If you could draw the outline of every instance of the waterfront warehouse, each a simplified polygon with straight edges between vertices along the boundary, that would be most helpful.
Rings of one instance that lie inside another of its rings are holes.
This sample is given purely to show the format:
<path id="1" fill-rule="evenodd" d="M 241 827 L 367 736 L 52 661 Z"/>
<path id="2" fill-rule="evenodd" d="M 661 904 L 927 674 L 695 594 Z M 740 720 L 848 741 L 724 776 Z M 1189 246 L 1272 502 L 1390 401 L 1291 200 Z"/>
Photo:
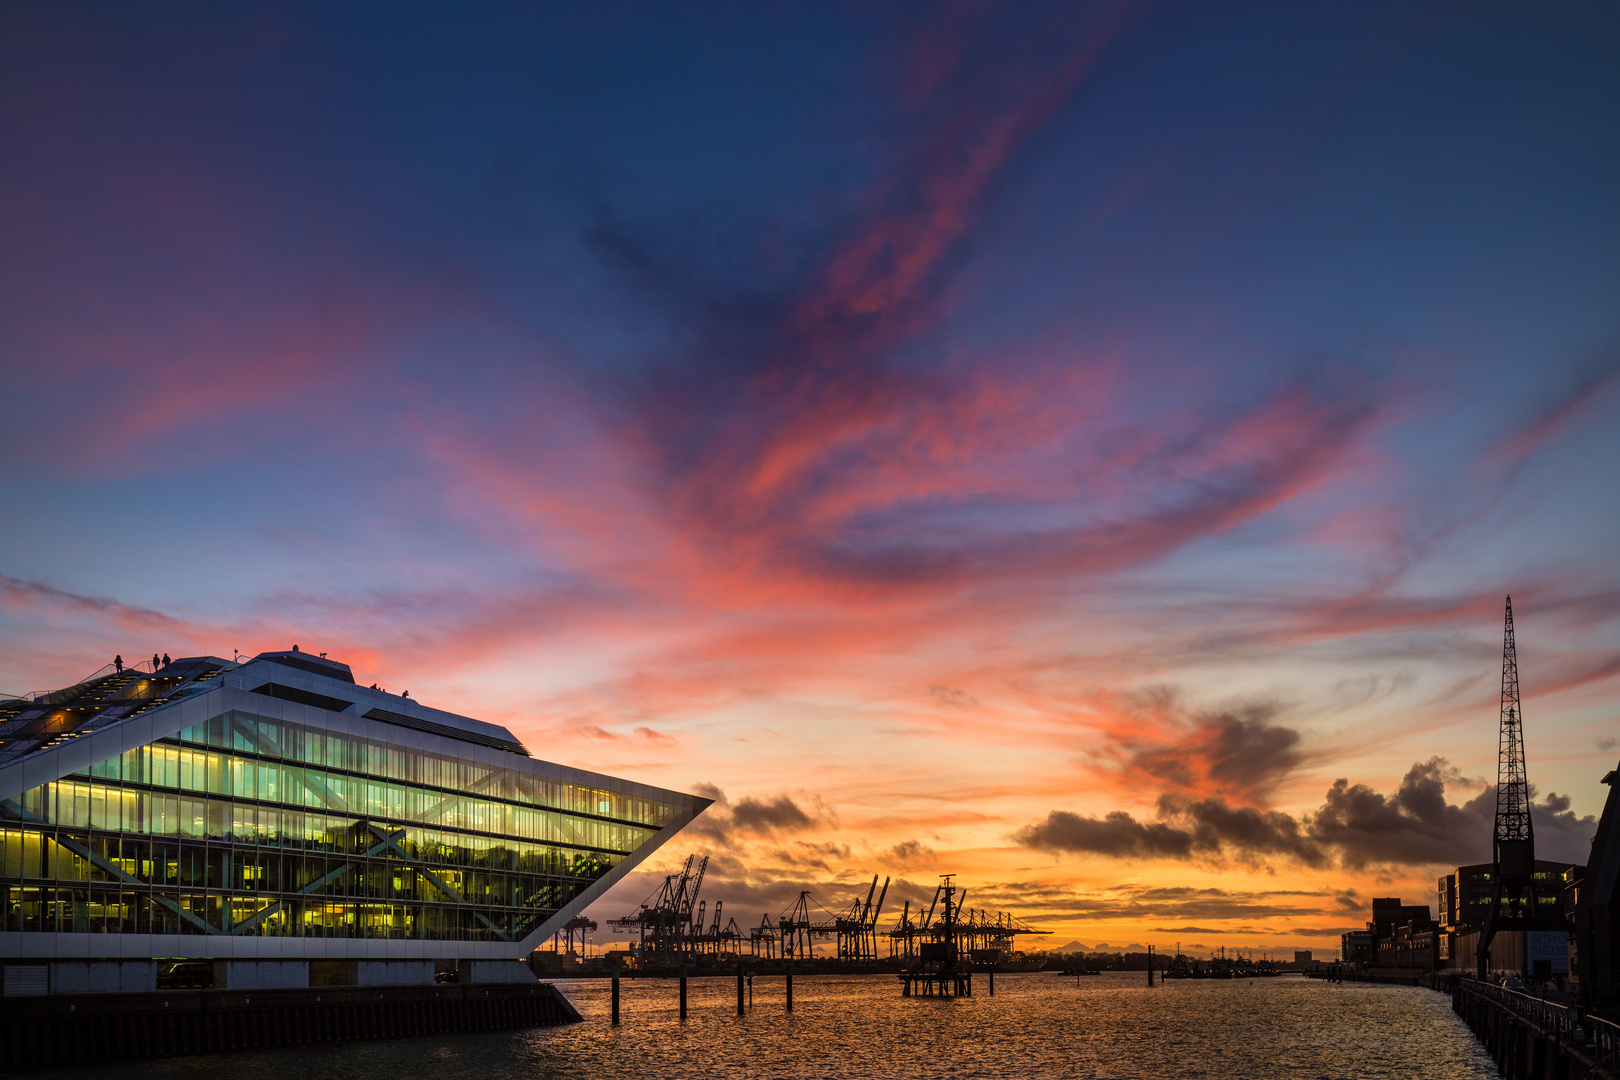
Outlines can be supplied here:
<path id="1" fill-rule="evenodd" d="M 536 760 L 509 730 L 355 683 L 349 666 L 295 649 L 236 662 L 205 656 L 102 673 L 68 689 L 0 702 L 0 888 L 4 889 L 0 950 L 6 993 L 73 993 L 205 986 L 220 989 L 518 981 L 531 978 L 524 957 L 704 810 L 709 800 Z"/>

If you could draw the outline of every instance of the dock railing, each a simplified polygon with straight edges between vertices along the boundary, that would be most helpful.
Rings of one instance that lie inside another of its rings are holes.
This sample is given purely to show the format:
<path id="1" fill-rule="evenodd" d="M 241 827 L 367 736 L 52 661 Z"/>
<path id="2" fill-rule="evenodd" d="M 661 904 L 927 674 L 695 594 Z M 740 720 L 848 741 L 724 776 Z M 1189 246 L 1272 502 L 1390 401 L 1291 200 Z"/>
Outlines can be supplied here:
<path id="1" fill-rule="evenodd" d="M 1526 993 L 1507 989 L 1495 984 L 1465 979 L 1463 985 L 1499 1002 L 1547 1030 L 1556 1030 L 1562 1038 L 1570 1038 L 1577 1028 L 1581 1028 L 1581 1015 L 1578 1009 L 1570 1006 L 1548 1001 Z"/>
<path id="2" fill-rule="evenodd" d="M 1620 1024 L 1596 1017 L 1588 1016 L 1589 1033 L 1597 1060 L 1599 1065 L 1612 1069 L 1620 1066 Z"/>
<path id="3" fill-rule="evenodd" d="M 1620 1024 L 1584 1012 L 1575 1006 L 1548 1001 L 1532 995 L 1464 976 L 1459 981 L 1460 988 L 1495 1001 L 1545 1030 L 1557 1032 L 1560 1040 L 1576 1046 L 1585 1046 L 1601 1068 L 1612 1069 L 1620 1066 Z"/>

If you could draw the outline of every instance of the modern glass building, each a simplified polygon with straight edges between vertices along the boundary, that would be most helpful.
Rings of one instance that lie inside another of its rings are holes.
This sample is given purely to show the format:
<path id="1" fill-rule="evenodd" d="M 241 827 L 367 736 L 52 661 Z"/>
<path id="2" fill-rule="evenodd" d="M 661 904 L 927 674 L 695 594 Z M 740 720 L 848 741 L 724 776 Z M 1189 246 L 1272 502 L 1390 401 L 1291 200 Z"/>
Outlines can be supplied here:
<path id="1" fill-rule="evenodd" d="M 0 949 L 7 992 L 92 990 L 155 988 L 165 971 L 184 969 L 218 987 L 430 982 L 450 970 L 463 982 L 529 978 L 519 960 L 706 808 L 708 800 L 535 760 L 508 730 L 356 684 L 347 665 L 296 651 L 262 654 L 240 664 L 211 657 L 184 659 L 152 672 L 133 669 L 103 674 L 62 691 L 0 702 Z"/>

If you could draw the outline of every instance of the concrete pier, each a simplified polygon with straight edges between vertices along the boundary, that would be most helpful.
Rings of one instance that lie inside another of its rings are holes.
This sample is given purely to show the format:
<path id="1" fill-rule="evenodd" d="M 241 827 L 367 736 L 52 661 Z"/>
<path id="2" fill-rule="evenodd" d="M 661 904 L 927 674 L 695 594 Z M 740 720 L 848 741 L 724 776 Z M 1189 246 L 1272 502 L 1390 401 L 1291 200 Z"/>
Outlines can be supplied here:
<path id="1" fill-rule="evenodd" d="M 1458 979 L 1453 990 L 1453 1007 L 1493 1058 L 1505 1080 L 1617 1080 L 1618 1075 L 1592 1030 L 1600 1023 L 1585 1018 L 1575 1009 L 1468 979 Z"/>
<path id="2" fill-rule="evenodd" d="M 336 987 L 239 991 L 170 991 L 106 994 L 60 994 L 30 998 L 8 998 L 0 1018 L 0 1071 L 9 1072 L 204 1052 L 440 1033 L 557 1025 L 582 1020 L 571 1004 L 552 985 L 444 984 L 415 987 Z"/>

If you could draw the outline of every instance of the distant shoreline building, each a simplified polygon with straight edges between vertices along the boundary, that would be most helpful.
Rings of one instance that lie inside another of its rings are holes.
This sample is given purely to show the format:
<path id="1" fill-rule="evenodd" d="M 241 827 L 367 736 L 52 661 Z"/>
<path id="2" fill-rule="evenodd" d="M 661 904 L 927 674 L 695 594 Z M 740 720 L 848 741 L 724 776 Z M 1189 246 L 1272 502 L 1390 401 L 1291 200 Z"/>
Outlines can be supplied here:
<path id="1" fill-rule="evenodd" d="M 218 989 L 520 981 L 534 977 L 521 960 L 703 811 L 710 800 L 536 760 L 509 730 L 356 684 L 347 665 L 293 649 L 237 663 L 213 657 L 184 658 L 150 672 L 125 667 L 58 692 L 0 702 L 0 961 L 5 994 L 117 991 L 210 986 Z"/>
<path id="2" fill-rule="evenodd" d="M 1430 971 L 1436 968 L 1439 956 L 1437 928 L 1427 905 L 1405 905 L 1400 898 L 1375 898 L 1372 903 L 1373 919 L 1367 925 L 1367 934 L 1372 939 L 1371 952 L 1374 965 L 1383 968 Z"/>
<path id="3" fill-rule="evenodd" d="M 1371 919 L 1364 930 L 1345 933 L 1341 939 L 1341 960 L 1366 966 L 1417 973 L 1464 968 L 1474 956 L 1493 897 L 1495 863 L 1467 865 L 1437 879 L 1438 918 L 1431 919 L 1428 905 L 1404 905 L 1398 897 L 1373 899 Z M 1491 947 L 1491 970 L 1499 976 L 1512 975 L 1544 980 L 1571 974 L 1567 930 L 1558 928 L 1570 918 L 1585 867 L 1552 860 L 1536 860 L 1531 877 L 1538 887 L 1539 921 L 1550 929 L 1512 929 L 1500 931 Z"/>
<path id="4" fill-rule="evenodd" d="M 1370 966 L 1376 958 L 1376 940 L 1371 930 L 1349 931 L 1341 934 L 1341 946 L 1340 959 L 1342 963 Z"/>

